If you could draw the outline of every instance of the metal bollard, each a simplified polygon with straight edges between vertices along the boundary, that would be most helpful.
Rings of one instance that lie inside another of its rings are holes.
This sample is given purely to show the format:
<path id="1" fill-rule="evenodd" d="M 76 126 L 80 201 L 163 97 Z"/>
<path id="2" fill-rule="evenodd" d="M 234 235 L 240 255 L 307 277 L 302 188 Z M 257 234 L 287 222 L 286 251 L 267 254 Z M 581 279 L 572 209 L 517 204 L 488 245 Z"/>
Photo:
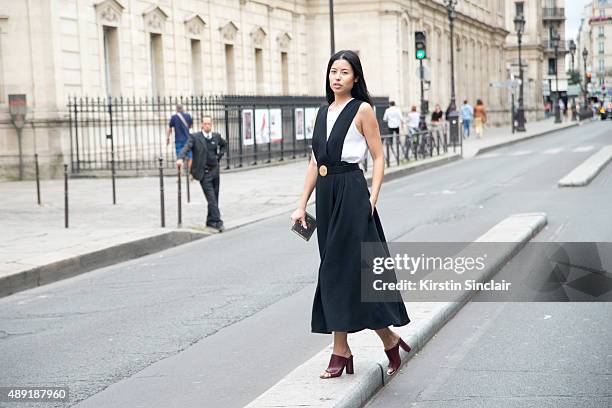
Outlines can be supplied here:
<path id="1" fill-rule="evenodd" d="M 393 137 L 395 141 L 396 147 L 396 163 L 398 167 L 400 164 L 400 148 L 399 131 L 398 133 L 394 133 L 394 135 Z"/>
<path id="2" fill-rule="evenodd" d="M 187 203 L 190 203 L 190 179 L 189 170 L 188 166 L 185 166 L 185 173 L 186 185 Z"/>
<path id="3" fill-rule="evenodd" d="M 64 203 L 65 209 L 64 213 L 65 217 L 65 228 L 69 228 L 69 210 L 68 189 L 68 165 L 64 163 Z"/>
<path id="4" fill-rule="evenodd" d="M 387 137 L 386 136 L 383 140 L 384 143 L 386 148 L 386 153 L 385 157 L 386 161 L 386 166 L 387 168 L 390 167 L 390 147 L 389 138 Z"/>
<path id="5" fill-rule="evenodd" d="M 35 157 L 35 169 L 36 177 L 37 195 L 37 199 L 38 205 L 41 205 L 41 200 L 40 183 L 39 164 L 38 159 L 38 155 L 36 152 Z"/>
<path id="6" fill-rule="evenodd" d="M 178 226 L 179 228 L 182 224 L 182 197 L 181 184 L 182 186 L 181 177 L 181 168 L 177 168 L 177 173 L 178 199 Z"/>
<path id="7" fill-rule="evenodd" d="M 112 134 L 113 133 L 107 133 L 107 137 L 111 142 L 111 169 L 112 187 L 113 205 L 116 205 L 116 175 L 115 168 L 114 147 L 114 140 Z M 110 110 L 110 106 L 109 104 L 109 108 Z M 112 122 L 111 125 L 112 127 Z"/>
<path id="8" fill-rule="evenodd" d="M 161 222 L 161 227 L 164 228 L 165 226 L 165 216 L 164 195 L 163 170 L 163 157 L 159 156 L 159 166 L 160 188 L 160 200 Z"/>

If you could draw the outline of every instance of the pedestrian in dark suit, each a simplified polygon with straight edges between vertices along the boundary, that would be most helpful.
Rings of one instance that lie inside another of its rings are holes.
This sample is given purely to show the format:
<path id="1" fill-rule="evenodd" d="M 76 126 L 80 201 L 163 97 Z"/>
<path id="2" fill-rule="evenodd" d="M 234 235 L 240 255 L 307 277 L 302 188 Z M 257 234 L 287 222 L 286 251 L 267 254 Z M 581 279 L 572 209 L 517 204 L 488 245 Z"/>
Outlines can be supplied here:
<path id="1" fill-rule="evenodd" d="M 218 206 L 220 181 L 219 163 L 227 149 L 227 143 L 218 132 L 212 132 L 212 120 L 211 116 L 205 115 L 202 121 L 202 131 L 191 134 L 187 142 L 181 151 L 178 159 L 176 163 L 179 168 L 183 166 L 183 161 L 191 150 L 193 154 L 193 160 L 191 168 L 191 173 L 194 178 L 200 181 L 201 186 L 208 203 L 208 212 L 206 222 L 206 226 L 220 232 L 224 231 L 224 227 Z"/>

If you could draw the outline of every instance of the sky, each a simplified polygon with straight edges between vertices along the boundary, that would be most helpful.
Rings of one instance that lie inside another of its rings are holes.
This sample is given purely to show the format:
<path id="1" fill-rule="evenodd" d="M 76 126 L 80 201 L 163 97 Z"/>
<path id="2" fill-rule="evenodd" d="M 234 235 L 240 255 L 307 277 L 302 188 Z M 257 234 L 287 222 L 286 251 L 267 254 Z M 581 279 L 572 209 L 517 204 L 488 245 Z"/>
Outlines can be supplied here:
<path id="1" fill-rule="evenodd" d="M 584 6 L 594 0 L 565 0 L 566 31 L 566 39 L 576 39 L 582 16 Z"/>

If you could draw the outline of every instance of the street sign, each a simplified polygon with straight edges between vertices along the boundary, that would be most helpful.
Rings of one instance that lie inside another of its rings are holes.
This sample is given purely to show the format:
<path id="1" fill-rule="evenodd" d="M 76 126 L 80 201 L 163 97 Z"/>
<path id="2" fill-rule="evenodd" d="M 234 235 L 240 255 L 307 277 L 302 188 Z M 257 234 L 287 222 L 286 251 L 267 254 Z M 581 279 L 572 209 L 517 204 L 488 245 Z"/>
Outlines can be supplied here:
<path id="1" fill-rule="evenodd" d="M 430 72 L 428 68 L 424 66 L 422 67 L 423 71 L 423 75 L 421 77 L 421 71 L 420 67 L 417 67 L 416 71 L 416 75 L 417 79 L 425 81 L 431 81 L 430 76 Z"/>
<path id="2" fill-rule="evenodd" d="M 574 84 L 576 85 L 568 85 L 567 92 L 567 96 L 571 97 L 572 96 L 579 96 L 581 91 L 580 89 L 580 85 Z"/>
<path id="3" fill-rule="evenodd" d="M 516 79 L 512 80 L 504 81 L 491 81 L 489 82 L 489 86 L 495 88 L 516 88 L 520 86 L 520 80 Z"/>
<path id="4" fill-rule="evenodd" d="M 546 81 L 544 82 L 543 83 L 543 96 L 550 96 L 550 86 L 548 82 Z"/>

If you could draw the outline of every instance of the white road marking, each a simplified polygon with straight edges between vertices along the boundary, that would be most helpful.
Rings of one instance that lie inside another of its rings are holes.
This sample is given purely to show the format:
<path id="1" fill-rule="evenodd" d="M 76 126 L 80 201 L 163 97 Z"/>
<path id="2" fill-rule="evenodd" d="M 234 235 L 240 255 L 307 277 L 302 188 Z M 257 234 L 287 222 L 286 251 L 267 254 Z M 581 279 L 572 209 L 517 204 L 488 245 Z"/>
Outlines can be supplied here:
<path id="1" fill-rule="evenodd" d="M 422 192 L 414 193 L 413 196 L 418 196 L 435 195 L 445 194 L 444 195 L 456 194 L 456 191 L 450 190 L 444 190 L 442 191 L 436 191 L 426 192 L 428 193 Z"/>
<path id="2" fill-rule="evenodd" d="M 572 152 L 587 152 L 594 149 L 594 146 L 588 145 L 590 146 L 584 146 L 573 149 Z"/>
<path id="3" fill-rule="evenodd" d="M 479 155 L 475 158 L 484 158 L 482 159 L 491 158 L 497 157 L 501 155 L 500 153 L 486 153 L 488 154 Z"/>
<path id="4" fill-rule="evenodd" d="M 531 154 L 533 152 L 530 150 L 522 150 L 510 154 L 510 156 L 519 156 Z"/>
<path id="5" fill-rule="evenodd" d="M 565 149 L 563 148 L 552 148 L 544 151 L 543 154 L 551 155 L 553 154 L 557 154 Z"/>

